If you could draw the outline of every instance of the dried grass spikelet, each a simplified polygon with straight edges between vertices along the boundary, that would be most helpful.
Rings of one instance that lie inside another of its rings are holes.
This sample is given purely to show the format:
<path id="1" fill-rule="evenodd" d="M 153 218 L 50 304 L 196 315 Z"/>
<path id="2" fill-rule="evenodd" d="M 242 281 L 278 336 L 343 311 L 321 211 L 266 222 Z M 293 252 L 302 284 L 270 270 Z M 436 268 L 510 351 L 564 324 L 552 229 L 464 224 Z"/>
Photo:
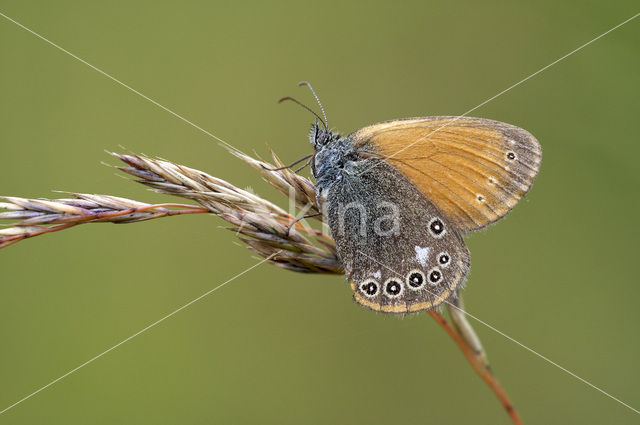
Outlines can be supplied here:
<path id="1" fill-rule="evenodd" d="M 29 199 L 17 197 L 0 197 L 6 201 L 0 204 L 0 219 L 19 220 L 7 228 L 0 229 L 0 249 L 30 237 L 61 230 L 81 224 L 99 222 L 128 223 L 175 215 L 210 212 L 217 215 L 232 225 L 230 228 L 251 250 L 274 264 L 297 272 L 320 273 L 343 273 L 336 255 L 332 239 L 326 234 L 298 222 L 289 230 L 295 218 L 277 205 L 261 197 L 201 171 L 168 161 L 148 157 L 143 155 L 109 153 L 127 165 L 116 167 L 158 193 L 182 197 L 196 202 L 202 206 L 179 204 L 162 204 L 154 205 L 108 195 L 69 193 L 73 198 L 53 199 Z M 297 207 L 303 211 L 317 211 L 314 186 L 309 180 L 288 170 L 267 171 L 282 164 L 274 154 L 275 166 L 266 162 L 257 160 L 237 152 L 232 153 L 261 173 L 264 179 L 279 190 L 294 199 Z"/>
<path id="2" fill-rule="evenodd" d="M 298 272 L 342 273 L 341 266 L 336 256 L 332 239 L 328 235 L 297 222 L 290 230 L 289 226 L 295 221 L 295 217 L 276 205 L 248 191 L 240 189 L 225 181 L 198 170 L 163 160 L 154 159 L 140 155 L 111 154 L 126 163 L 127 167 L 117 167 L 122 171 L 138 178 L 137 181 L 150 187 L 158 193 L 173 195 L 193 200 L 233 225 L 230 229 L 253 251 L 276 265 Z M 288 170 L 267 171 L 281 165 L 275 154 L 276 165 L 254 159 L 237 151 L 231 152 L 239 158 L 261 173 L 264 179 L 280 191 L 295 200 L 297 208 L 304 211 L 309 209 L 316 211 L 314 186 L 309 180 Z"/>

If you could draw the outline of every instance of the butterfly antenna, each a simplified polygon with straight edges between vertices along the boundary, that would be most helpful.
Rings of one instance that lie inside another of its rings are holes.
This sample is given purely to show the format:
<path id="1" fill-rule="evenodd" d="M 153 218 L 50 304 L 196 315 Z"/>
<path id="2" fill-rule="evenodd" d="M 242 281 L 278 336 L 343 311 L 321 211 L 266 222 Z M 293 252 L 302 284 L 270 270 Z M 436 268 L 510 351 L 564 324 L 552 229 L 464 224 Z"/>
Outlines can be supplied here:
<path id="1" fill-rule="evenodd" d="M 309 88 L 318 104 L 321 110 L 322 114 L 324 118 L 323 124 L 328 132 L 328 128 L 327 124 L 328 122 L 326 114 L 322 104 L 321 103 L 316 93 L 310 83 L 306 81 L 303 81 L 298 84 L 298 86 L 306 86 Z"/>
<path id="2" fill-rule="evenodd" d="M 326 122 L 317 114 L 317 113 L 307 106 L 299 101 L 291 97 L 284 97 L 280 99 L 279 98 L 278 103 L 282 103 L 282 102 L 287 100 L 292 101 L 296 103 L 313 114 L 314 116 L 322 122 L 326 130 L 327 126 Z M 323 113 L 324 115 L 324 110 Z M 326 120 L 326 115 L 325 118 Z"/>

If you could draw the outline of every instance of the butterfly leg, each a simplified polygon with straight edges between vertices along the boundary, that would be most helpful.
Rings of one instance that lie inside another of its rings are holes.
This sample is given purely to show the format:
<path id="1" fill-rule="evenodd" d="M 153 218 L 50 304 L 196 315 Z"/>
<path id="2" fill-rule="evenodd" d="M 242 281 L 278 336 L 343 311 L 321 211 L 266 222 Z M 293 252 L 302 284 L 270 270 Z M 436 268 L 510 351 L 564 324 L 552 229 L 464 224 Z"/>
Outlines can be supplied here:
<path id="1" fill-rule="evenodd" d="M 313 154 L 309 154 L 285 166 L 280 167 L 276 168 L 269 168 L 263 165 L 262 167 L 266 170 L 271 171 L 278 171 L 291 168 L 296 165 L 303 161 L 307 160 L 307 163 L 306 163 L 300 168 L 294 171 L 296 173 L 300 170 L 305 167 L 310 163 L 311 159 L 313 156 Z"/>
<path id="2" fill-rule="evenodd" d="M 319 212 L 320 213 L 316 213 L 308 215 L 295 219 L 292 223 L 287 226 L 286 232 L 286 236 L 288 237 L 291 230 L 294 225 L 300 221 L 309 218 L 317 217 L 323 214 Z"/>

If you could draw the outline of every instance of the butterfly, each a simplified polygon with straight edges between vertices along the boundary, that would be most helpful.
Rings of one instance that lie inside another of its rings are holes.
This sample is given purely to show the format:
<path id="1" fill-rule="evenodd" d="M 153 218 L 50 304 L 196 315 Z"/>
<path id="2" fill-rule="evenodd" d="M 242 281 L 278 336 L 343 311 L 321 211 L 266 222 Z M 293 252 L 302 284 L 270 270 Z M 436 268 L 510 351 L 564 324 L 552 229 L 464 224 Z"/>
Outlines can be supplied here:
<path id="1" fill-rule="evenodd" d="M 470 267 L 470 253 L 463 239 L 465 233 L 483 228 L 505 216 L 531 187 L 541 164 L 541 148 L 535 137 L 527 131 L 513 125 L 487 119 L 462 116 L 441 116 L 398 119 L 370 125 L 344 137 L 329 130 L 323 108 L 310 85 L 301 83 L 309 86 L 323 113 L 324 121 L 318 115 L 309 137 L 315 151 L 309 163 L 316 181 L 316 196 L 336 244 L 336 250 L 354 294 L 355 302 L 375 311 L 401 314 L 433 309 L 453 298 L 463 286 Z"/>

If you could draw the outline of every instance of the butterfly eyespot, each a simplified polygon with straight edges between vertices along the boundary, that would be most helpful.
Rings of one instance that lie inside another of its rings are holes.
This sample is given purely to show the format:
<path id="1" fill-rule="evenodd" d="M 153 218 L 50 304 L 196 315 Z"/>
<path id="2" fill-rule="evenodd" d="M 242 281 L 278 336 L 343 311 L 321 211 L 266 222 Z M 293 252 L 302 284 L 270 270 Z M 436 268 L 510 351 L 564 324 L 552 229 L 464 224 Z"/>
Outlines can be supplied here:
<path id="1" fill-rule="evenodd" d="M 479 194 L 478 193 L 476 199 L 479 201 L 477 202 L 484 203 L 485 199 L 483 195 Z"/>
<path id="2" fill-rule="evenodd" d="M 440 219 L 436 217 L 431 220 L 428 225 L 429 230 L 433 237 L 437 238 L 441 238 L 446 232 L 446 230 L 444 224 Z"/>
<path id="3" fill-rule="evenodd" d="M 360 289 L 364 294 L 365 296 L 369 297 L 373 297 L 378 294 L 379 287 L 378 283 L 371 279 L 360 284 Z"/>
<path id="4" fill-rule="evenodd" d="M 442 279 L 442 273 L 436 266 L 429 271 L 428 275 L 428 279 L 431 286 L 436 286 L 441 279 Z"/>
<path id="5" fill-rule="evenodd" d="M 391 278 L 386 281 L 384 286 L 386 295 L 393 298 L 398 297 L 401 293 L 403 289 L 403 286 L 401 281 L 395 278 Z"/>
<path id="6" fill-rule="evenodd" d="M 438 262 L 441 266 L 446 267 L 450 262 L 450 256 L 447 252 L 443 252 L 438 255 Z"/>
<path id="7" fill-rule="evenodd" d="M 425 276 L 423 272 L 419 270 L 411 270 L 407 275 L 406 282 L 409 288 L 416 290 L 422 287 L 426 280 Z"/>
<path id="8" fill-rule="evenodd" d="M 515 160 L 517 156 L 516 155 L 513 151 L 509 151 L 508 153 L 507 151 L 506 157 L 509 161 L 513 161 Z"/>
<path id="9" fill-rule="evenodd" d="M 497 183 L 497 181 L 495 177 L 491 176 L 488 179 L 488 183 L 491 185 L 496 185 Z"/>

